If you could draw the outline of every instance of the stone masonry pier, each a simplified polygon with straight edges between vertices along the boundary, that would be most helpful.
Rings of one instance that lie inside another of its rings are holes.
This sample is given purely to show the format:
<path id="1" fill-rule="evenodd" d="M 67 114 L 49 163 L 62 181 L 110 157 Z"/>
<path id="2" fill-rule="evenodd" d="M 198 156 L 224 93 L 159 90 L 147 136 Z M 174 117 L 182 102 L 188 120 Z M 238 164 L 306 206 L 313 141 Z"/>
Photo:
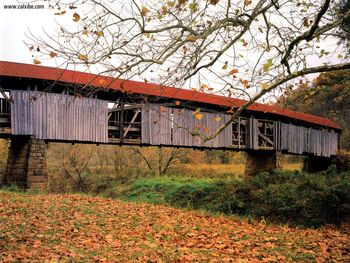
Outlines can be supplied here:
<path id="1" fill-rule="evenodd" d="M 48 176 L 46 160 L 46 144 L 41 140 L 32 139 L 28 137 L 18 136 L 11 139 L 7 164 L 7 170 L 4 182 L 5 184 L 10 185 L 12 184 L 24 189 L 28 189 L 39 188 L 43 189 L 47 187 Z"/>
<path id="2" fill-rule="evenodd" d="M 245 176 L 248 176 L 247 177 L 256 175 L 260 172 L 270 172 L 274 170 L 275 169 L 282 168 L 282 154 L 275 151 L 247 151 L 246 153 L 246 157 Z"/>

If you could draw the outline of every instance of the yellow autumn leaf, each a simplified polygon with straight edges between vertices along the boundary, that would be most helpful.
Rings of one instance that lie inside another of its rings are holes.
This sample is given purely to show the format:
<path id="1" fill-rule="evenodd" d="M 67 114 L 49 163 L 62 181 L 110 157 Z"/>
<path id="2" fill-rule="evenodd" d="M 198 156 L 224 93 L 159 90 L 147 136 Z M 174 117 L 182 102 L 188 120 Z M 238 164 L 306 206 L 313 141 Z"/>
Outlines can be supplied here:
<path id="1" fill-rule="evenodd" d="M 207 127 L 205 127 L 204 130 L 204 132 L 208 133 L 209 132 L 209 128 Z"/>
<path id="2" fill-rule="evenodd" d="M 226 63 L 222 68 L 223 70 L 227 70 L 228 67 Z"/>
<path id="3" fill-rule="evenodd" d="M 264 72 L 268 72 L 273 65 L 273 63 L 272 59 L 268 59 L 266 63 L 264 64 L 263 65 L 263 70 Z"/>
<path id="4" fill-rule="evenodd" d="M 197 108 L 195 112 L 194 110 L 192 113 L 192 115 L 194 115 L 200 112 L 200 108 Z"/>
<path id="5" fill-rule="evenodd" d="M 164 6 L 162 6 L 161 13 L 163 15 L 169 14 L 168 13 L 168 9 Z"/>
<path id="6" fill-rule="evenodd" d="M 208 88 L 208 85 L 207 85 L 203 83 L 202 85 L 201 83 L 201 88 L 199 88 L 203 91 Z"/>
<path id="7" fill-rule="evenodd" d="M 78 59 L 83 61 L 87 61 L 88 59 L 86 55 L 79 53 L 78 54 Z"/>
<path id="8" fill-rule="evenodd" d="M 250 86 L 249 82 L 246 80 L 241 80 L 241 82 L 245 88 L 249 88 Z"/>
<path id="9" fill-rule="evenodd" d="M 39 65 L 37 64 L 41 64 L 41 61 L 37 59 L 33 59 L 34 64 Z"/>
<path id="10" fill-rule="evenodd" d="M 221 117 L 219 116 L 218 116 L 214 118 L 214 121 L 219 122 L 221 121 Z"/>
<path id="11" fill-rule="evenodd" d="M 189 35 L 187 38 L 188 41 L 191 42 L 196 42 L 196 37 L 193 35 Z"/>
<path id="12" fill-rule="evenodd" d="M 189 8 L 191 12 L 192 13 L 196 12 L 198 9 L 198 4 L 194 2 L 189 4 Z"/>
<path id="13" fill-rule="evenodd" d="M 149 13 L 149 9 L 148 8 L 143 6 L 141 10 L 141 16 L 145 16 Z"/>
<path id="14" fill-rule="evenodd" d="M 199 113 L 197 113 L 194 115 L 195 119 L 200 120 L 203 118 L 203 114 Z"/>
<path id="15" fill-rule="evenodd" d="M 80 19 L 80 15 L 79 14 L 75 12 L 73 15 L 73 20 L 74 22 L 78 22 Z"/>
<path id="16" fill-rule="evenodd" d="M 104 32 L 102 31 L 95 31 L 94 33 L 99 37 L 103 37 L 104 36 Z"/>
<path id="17" fill-rule="evenodd" d="M 203 116 L 200 112 L 201 111 L 200 108 L 197 108 L 196 111 L 193 111 L 192 114 L 197 120 L 201 120 Z"/>

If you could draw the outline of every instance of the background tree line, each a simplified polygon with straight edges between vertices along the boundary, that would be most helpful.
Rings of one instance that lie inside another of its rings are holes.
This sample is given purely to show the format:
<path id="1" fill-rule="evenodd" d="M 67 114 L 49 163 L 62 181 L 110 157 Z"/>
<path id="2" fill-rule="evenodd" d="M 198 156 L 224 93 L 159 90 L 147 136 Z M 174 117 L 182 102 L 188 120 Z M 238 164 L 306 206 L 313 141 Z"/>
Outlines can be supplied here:
<path id="1" fill-rule="evenodd" d="M 312 81 L 303 82 L 295 89 L 286 91 L 284 96 L 280 97 L 279 104 L 283 107 L 290 109 L 328 118 L 341 125 L 343 129 L 340 142 L 342 148 L 348 150 L 350 149 L 350 71 L 348 70 L 336 72 L 322 73 Z"/>

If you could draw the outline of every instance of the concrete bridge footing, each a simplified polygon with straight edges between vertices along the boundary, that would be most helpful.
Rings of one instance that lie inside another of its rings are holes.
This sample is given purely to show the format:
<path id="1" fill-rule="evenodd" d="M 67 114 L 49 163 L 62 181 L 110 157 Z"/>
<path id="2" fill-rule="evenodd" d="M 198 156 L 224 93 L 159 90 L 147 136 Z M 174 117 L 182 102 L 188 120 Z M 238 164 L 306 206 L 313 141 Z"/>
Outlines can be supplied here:
<path id="1" fill-rule="evenodd" d="M 247 177 L 256 175 L 260 172 L 270 172 L 276 169 L 281 168 L 282 168 L 282 157 L 283 157 L 281 153 L 274 151 L 247 151 L 246 153 L 246 157 L 245 176 L 248 176 Z"/>
<path id="2" fill-rule="evenodd" d="M 44 141 L 35 139 L 31 139 L 30 137 L 18 136 L 11 139 L 8 156 L 7 165 L 7 170 L 4 182 L 5 184 L 10 185 L 12 184 L 24 189 L 31 189 L 36 188 L 45 189 L 47 185 L 48 179 L 48 175 L 46 159 L 46 150 L 47 146 Z"/>

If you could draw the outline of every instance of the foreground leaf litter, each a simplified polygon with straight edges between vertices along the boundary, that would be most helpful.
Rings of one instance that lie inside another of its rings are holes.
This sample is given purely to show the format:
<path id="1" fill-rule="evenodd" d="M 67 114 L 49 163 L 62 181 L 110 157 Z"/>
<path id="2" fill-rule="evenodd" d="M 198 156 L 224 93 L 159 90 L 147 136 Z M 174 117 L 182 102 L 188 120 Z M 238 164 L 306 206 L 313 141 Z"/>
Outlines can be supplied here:
<path id="1" fill-rule="evenodd" d="M 221 216 L 211 216 L 198 212 L 185 211 L 163 206 L 125 202 L 103 198 L 78 195 L 32 195 L 0 191 L 0 262 L 15 261 L 81 261 L 128 262 L 132 261 L 149 262 L 184 262 L 188 261 L 213 262 L 350 262 L 350 228 L 347 224 L 338 229 L 328 226 L 317 230 L 292 228 L 283 226 L 266 225 L 261 223 L 249 223 L 245 220 L 234 219 Z"/>

